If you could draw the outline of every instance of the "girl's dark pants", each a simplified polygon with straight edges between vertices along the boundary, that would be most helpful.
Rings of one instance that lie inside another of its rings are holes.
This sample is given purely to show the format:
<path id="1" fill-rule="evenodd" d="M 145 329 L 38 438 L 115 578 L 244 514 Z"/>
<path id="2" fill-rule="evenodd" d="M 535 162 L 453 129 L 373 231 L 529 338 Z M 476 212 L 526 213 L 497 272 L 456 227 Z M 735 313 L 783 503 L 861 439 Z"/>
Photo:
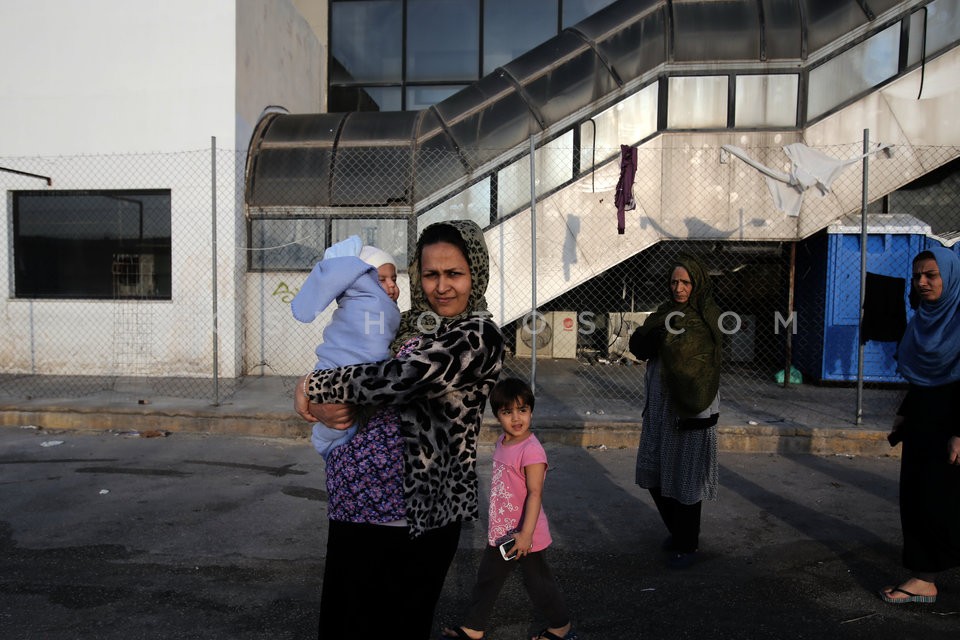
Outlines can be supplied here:
<path id="1" fill-rule="evenodd" d="M 485 630 L 496 600 L 505 582 L 516 566 L 520 567 L 527 593 L 536 608 L 546 620 L 548 627 L 554 628 L 566 625 L 570 620 L 565 602 L 546 560 L 545 551 L 534 552 L 517 560 L 504 561 L 497 547 L 489 546 L 483 552 L 467 615 L 462 622 L 463 626 L 473 629 Z"/>

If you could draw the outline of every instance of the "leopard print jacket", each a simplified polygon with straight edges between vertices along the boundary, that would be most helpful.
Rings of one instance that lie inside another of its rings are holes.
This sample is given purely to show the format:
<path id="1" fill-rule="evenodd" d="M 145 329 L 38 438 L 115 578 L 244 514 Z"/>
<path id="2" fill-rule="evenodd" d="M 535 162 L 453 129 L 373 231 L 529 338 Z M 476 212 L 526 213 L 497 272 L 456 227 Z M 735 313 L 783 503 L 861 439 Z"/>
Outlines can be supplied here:
<path id="1" fill-rule="evenodd" d="M 378 363 L 361 364 L 314 372 L 308 380 L 308 394 L 312 402 L 347 403 L 362 405 L 392 404 L 400 410 L 401 434 L 405 442 L 405 465 L 404 490 L 410 537 L 457 521 L 474 520 L 479 516 L 478 479 L 476 472 L 477 443 L 488 396 L 500 373 L 504 354 L 504 337 L 498 326 L 487 317 L 475 317 L 442 322 L 434 334 L 420 336 L 418 345 L 405 356 Z"/>

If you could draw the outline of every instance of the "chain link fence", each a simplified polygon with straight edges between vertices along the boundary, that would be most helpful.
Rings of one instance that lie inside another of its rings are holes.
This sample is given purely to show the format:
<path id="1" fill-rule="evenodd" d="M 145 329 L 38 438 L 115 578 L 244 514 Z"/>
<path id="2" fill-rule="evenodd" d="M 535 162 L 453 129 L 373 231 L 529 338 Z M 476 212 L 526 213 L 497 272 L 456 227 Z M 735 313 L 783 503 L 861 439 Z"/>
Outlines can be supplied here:
<path id="1" fill-rule="evenodd" d="M 726 408 L 756 415 L 766 399 L 800 385 L 857 411 L 861 371 L 868 413 L 889 416 L 902 394 L 888 322 L 864 344 L 860 344 L 862 202 L 866 175 L 866 290 L 886 305 L 881 319 L 909 317 L 906 295 L 912 256 L 935 242 L 960 251 L 960 176 L 957 147 L 826 146 L 796 159 L 786 155 L 783 143 L 738 147 L 712 145 L 693 134 L 663 136 L 637 148 L 631 203 L 624 212 L 624 232 L 618 233 L 616 190 L 621 177 L 621 149 L 594 149 L 566 134 L 534 152 L 478 151 L 466 161 L 463 152 L 425 150 L 417 154 L 354 150 L 330 173 L 304 159 L 279 180 L 259 179 L 274 204 L 244 205 L 251 188 L 245 152 L 212 148 L 171 154 L 0 159 L 0 181 L 7 192 L 7 280 L 0 371 L 0 400 L 72 398 L 99 395 L 185 397 L 222 403 L 252 379 L 268 376 L 294 377 L 312 368 L 326 315 L 307 326 L 293 320 L 288 304 L 326 247 L 353 234 L 394 254 L 400 267 L 409 261 L 418 232 L 434 221 L 469 217 L 484 227 L 491 256 L 490 311 L 503 328 L 509 348 L 507 371 L 534 380 L 545 410 L 598 413 L 609 419 L 640 419 L 644 367 L 627 350 L 630 334 L 667 295 L 666 278 L 677 254 L 692 253 L 708 267 L 724 318 L 725 341 L 721 393 Z M 410 284 L 401 276 L 403 309 Z"/>

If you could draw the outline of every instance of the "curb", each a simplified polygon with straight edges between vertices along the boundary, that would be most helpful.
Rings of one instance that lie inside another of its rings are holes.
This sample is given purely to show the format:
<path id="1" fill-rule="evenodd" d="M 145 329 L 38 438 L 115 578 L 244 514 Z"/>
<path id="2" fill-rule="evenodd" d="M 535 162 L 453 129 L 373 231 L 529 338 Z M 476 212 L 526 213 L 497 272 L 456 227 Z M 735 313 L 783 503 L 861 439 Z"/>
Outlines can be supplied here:
<path id="1" fill-rule="evenodd" d="M 116 408 L 46 406 L 29 409 L 0 407 L 0 427 L 36 426 L 48 430 L 101 431 L 157 430 L 202 434 L 307 439 L 310 434 L 310 425 L 289 412 L 243 412 L 231 407 L 210 407 L 203 410 L 164 410 L 153 406 Z M 798 454 L 898 457 L 901 449 L 889 447 L 885 430 L 851 427 L 811 427 L 800 425 L 752 425 L 724 424 L 718 426 L 719 452 Z M 538 421 L 535 430 L 540 440 L 545 443 L 593 448 L 632 448 L 637 446 L 642 424 L 635 421 L 592 421 L 579 419 L 551 418 Z M 499 434 L 499 425 L 489 418 L 482 424 L 480 443 L 493 444 Z"/>

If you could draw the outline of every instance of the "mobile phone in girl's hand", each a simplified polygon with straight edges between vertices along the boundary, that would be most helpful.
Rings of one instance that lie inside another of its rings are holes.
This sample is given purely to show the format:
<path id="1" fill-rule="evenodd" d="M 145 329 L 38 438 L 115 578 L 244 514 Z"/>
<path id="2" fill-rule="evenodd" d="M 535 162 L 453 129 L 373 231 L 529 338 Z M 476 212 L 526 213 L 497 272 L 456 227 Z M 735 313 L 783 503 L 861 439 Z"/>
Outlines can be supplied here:
<path id="1" fill-rule="evenodd" d="M 499 550 L 503 559 L 507 561 L 516 559 L 518 553 L 515 547 L 516 544 L 515 539 L 512 538 L 499 545 Z"/>

